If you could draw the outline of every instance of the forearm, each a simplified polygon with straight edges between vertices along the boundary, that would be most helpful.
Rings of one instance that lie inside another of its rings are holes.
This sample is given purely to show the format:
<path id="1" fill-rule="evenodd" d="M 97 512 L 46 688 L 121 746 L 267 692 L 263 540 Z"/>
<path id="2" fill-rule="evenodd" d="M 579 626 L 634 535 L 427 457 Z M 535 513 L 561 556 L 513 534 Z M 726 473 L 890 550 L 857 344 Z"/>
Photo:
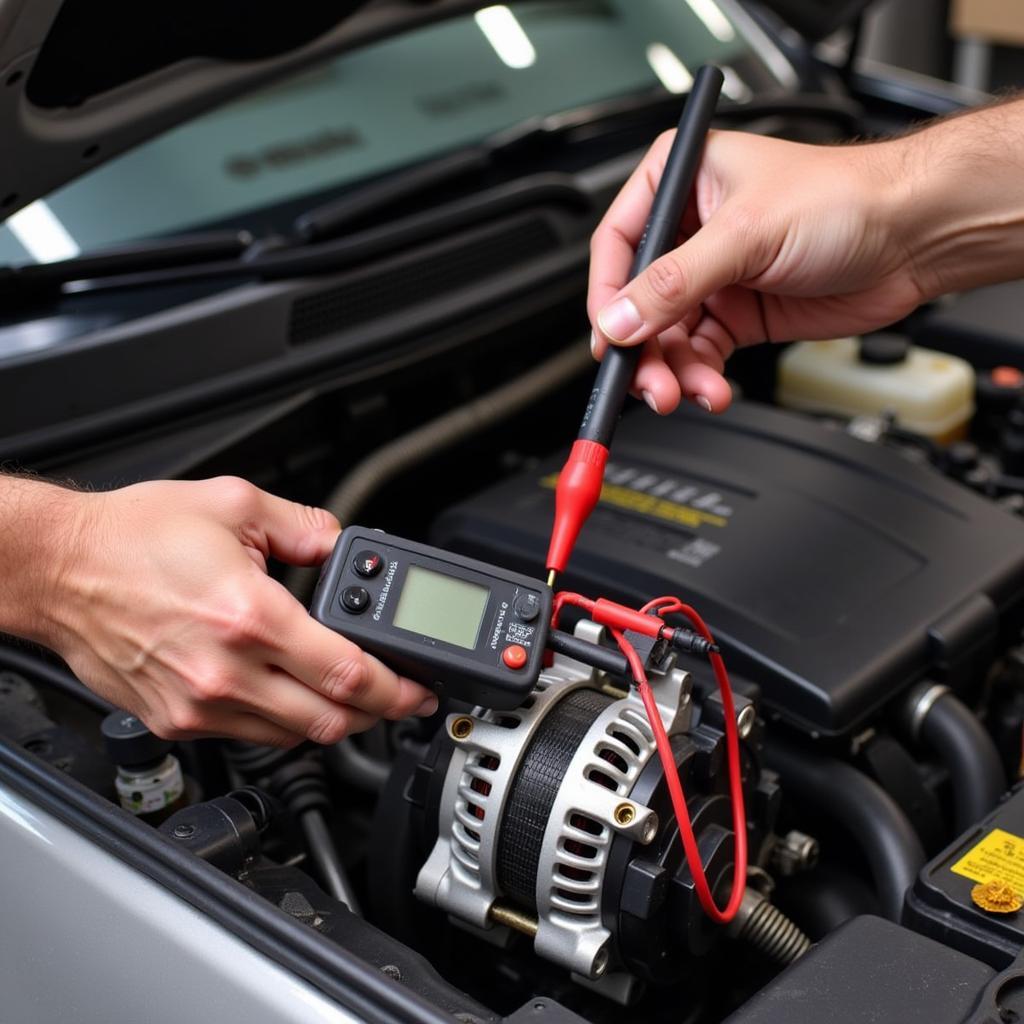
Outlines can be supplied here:
<path id="1" fill-rule="evenodd" d="M 39 642 L 52 644 L 59 629 L 58 603 L 61 582 L 74 551 L 86 500 L 89 496 L 40 480 L 0 474 L 0 627 L 1 631 Z"/>
<path id="2" fill-rule="evenodd" d="M 944 120 L 911 135 L 882 145 L 880 150 L 893 158 L 890 168 L 897 180 L 898 209 L 894 213 L 900 223 L 916 279 L 927 297 L 1024 276 L 1024 100 L 1012 100 Z"/>

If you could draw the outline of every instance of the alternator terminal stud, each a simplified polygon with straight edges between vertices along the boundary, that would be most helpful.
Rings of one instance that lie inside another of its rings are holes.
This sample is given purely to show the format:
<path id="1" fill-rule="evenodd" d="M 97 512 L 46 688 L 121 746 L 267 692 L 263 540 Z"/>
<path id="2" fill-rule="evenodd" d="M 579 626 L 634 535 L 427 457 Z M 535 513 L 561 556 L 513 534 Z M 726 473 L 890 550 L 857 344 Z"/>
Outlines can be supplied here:
<path id="1" fill-rule="evenodd" d="M 458 741 L 467 739 L 473 731 L 474 725 L 473 719 L 467 716 L 459 716 L 452 721 L 450 727 L 450 734 L 452 738 Z"/>
<path id="2" fill-rule="evenodd" d="M 636 819 L 636 809 L 631 803 L 625 802 L 618 805 L 615 809 L 614 814 L 614 818 L 617 824 L 624 827 L 629 826 Z"/>

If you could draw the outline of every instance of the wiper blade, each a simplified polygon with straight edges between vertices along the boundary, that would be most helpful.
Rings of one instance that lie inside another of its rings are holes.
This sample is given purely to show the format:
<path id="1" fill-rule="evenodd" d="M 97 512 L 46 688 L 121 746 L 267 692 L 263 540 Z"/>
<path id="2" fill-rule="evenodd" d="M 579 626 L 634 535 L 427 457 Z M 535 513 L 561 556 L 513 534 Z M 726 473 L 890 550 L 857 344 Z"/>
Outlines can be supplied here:
<path id="1" fill-rule="evenodd" d="M 73 283 L 67 290 L 75 294 L 105 290 L 146 287 L 196 281 L 281 280 L 340 272 L 402 249 L 519 212 L 527 207 L 553 206 L 580 211 L 591 210 L 590 198 L 580 190 L 570 176 L 543 172 L 470 194 L 448 203 L 327 240 L 298 245 L 254 243 L 241 258 L 97 279 Z"/>
<path id="2" fill-rule="evenodd" d="M 660 90 L 654 90 L 594 103 L 553 114 L 529 118 L 483 141 L 400 170 L 381 181 L 358 187 L 351 192 L 303 213 L 294 222 L 295 231 L 304 242 L 322 241 L 336 236 L 347 227 L 387 208 L 435 188 L 490 169 L 501 159 L 529 152 L 556 141 L 564 141 L 582 129 L 616 129 L 622 121 L 634 120 L 639 113 L 649 116 L 663 108 L 670 113 L 679 108 L 679 96 Z"/>
<path id="3" fill-rule="evenodd" d="M 301 214 L 294 222 L 295 232 L 306 242 L 320 241 L 335 236 L 348 226 L 398 202 L 442 184 L 456 180 L 466 175 L 483 171 L 491 165 L 492 157 L 486 146 L 472 146 L 417 164 L 377 182 L 356 189 L 350 193 Z"/>
<path id="4" fill-rule="evenodd" d="M 0 293 L 13 292 L 23 295 L 54 290 L 72 281 L 110 277 L 132 272 L 151 271 L 240 257 L 253 243 L 253 236 L 246 231 L 226 230 L 182 235 L 112 247 L 85 255 L 50 263 L 0 267 Z"/>

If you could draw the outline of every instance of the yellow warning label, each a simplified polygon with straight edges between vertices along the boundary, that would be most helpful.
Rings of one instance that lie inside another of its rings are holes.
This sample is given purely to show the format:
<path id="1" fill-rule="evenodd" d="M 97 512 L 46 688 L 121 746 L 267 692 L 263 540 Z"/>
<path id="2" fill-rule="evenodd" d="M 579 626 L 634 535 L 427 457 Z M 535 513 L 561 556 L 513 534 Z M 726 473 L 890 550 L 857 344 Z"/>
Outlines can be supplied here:
<path id="1" fill-rule="evenodd" d="M 1019 894 L 1024 894 L 1024 838 L 999 829 L 993 829 L 950 868 L 953 872 L 972 880 L 983 883 L 999 881 L 1009 883 Z"/>
<path id="2" fill-rule="evenodd" d="M 725 527 L 728 523 L 728 518 L 674 502 L 649 494 L 614 484 L 603 484 L 599 502 L 693 528 L 704 524 L 720 527 Z M 557 486 L 558 474 L 551 474 L 541 480 L 542 486 L 553 489 Z"/>

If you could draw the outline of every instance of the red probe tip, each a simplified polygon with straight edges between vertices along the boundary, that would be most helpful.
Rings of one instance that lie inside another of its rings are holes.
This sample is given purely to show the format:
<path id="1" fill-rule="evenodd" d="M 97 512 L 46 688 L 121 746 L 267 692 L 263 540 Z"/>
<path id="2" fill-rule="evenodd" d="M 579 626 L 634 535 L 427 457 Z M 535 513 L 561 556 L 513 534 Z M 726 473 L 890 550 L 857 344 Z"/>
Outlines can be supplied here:
<path id="1" fill-rule="evenodd" d="M 576 440 L 558 479 L 555 497 L 555 516 L 545 568 L 558 573 L 564 572 L 580 531 L 599 500 L 609 450 L 600 443 L 587 440 Z"/>

